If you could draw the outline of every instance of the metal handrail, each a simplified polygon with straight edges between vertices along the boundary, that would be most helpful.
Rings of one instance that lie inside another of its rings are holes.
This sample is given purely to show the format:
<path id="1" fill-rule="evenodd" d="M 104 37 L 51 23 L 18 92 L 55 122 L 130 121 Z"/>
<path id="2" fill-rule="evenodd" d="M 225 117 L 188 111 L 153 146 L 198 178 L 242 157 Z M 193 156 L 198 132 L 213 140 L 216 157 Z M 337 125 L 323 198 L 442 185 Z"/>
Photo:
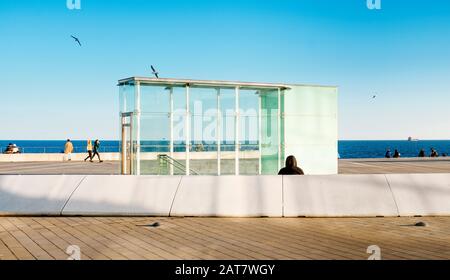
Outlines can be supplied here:
<path id="1" fill-rule="evenodd" d="M 184 164 L 177 160 L 165 154 L 159 154 L 161 155 L 157 155 L 162 159 L 165 160 L 165 161 L 179 170 L 183 172 L 186 172 L 186 167 Z M 190 168 L 189 167 L 189 171 L 193 174 L 198 175 L 200 175 L 198 172 Z"/>

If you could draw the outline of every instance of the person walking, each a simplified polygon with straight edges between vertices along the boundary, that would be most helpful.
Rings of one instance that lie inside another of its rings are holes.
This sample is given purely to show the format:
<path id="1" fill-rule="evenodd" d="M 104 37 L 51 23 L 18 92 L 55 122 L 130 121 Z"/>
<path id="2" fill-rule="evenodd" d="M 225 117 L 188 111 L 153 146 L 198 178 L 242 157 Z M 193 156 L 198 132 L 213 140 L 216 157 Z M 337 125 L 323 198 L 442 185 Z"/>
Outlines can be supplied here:
<path id="1" fill-rule="evenodd" d="M 86 150 L 87 148 L 88 156 L 83 160 L 86 161 L 88 159 L 90 159 L 90 162 L 92 162 L 93 154 L 93 147 L 92 142 L 91 140 L 87 140 L 87 145 Z"/>
<path id="2" fill-rule="evenodd" d="M 65 144 L 64 150 L 65 158 L 67 161 L 71 161 L 71 155 L 74 149 L 73 145 L 70 139 L 67 139 L 67 140 Z"/>
<path id="3" fill-rule="evenodd" d="M 98 153 L 100 146 L 100 142 L 97 138 L 94 143 L 93 150 L 93 155 L 91 159 L 92 162 L 94 158 L 97 155 L 98 158 L 100 163 L 103 162 L 100 157 L 99 152 Z"/>
<path id="4" fill-rule="evenodd" d="M 297 161 L 295 157 L 291 155 L 287 157 L 285 165 L 287 165 L 279 171 L 278 175 L 304 175 L 304 173 L 302 169 L 297 166 Z"/>

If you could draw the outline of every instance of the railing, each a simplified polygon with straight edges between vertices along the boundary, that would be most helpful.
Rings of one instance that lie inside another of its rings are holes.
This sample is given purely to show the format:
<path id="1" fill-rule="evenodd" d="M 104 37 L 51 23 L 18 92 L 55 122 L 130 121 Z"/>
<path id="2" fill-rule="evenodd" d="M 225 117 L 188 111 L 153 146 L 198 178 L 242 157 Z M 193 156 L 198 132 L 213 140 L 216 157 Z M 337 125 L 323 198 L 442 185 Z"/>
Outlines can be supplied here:
<path id="1" fill-rule="evenodd" d="M 64 147 L 18 147 L 21 154 L 26 154 L 50 153 L 64 153 Z M 101 146 L 99 150 L 100 153 L 118 153 L 120 150 L 119 146 Z M 87 153 L 86 147 L 75 146 L 74 149 L 73 153 Z M 4 146 L 0 146 L 0 153 L 4 153 L 8 147 Z"/>
<path id="2" fill-rule="evenodd" d="M 49 153 L 64 153 L 64 146 L 29 147 L 27 146 L 23 147 L 21 146 L 17 148 L 19 148 L 20 153 L 26 154 Z M 212 152 L 217 151 L 217 144 L 203 144 L 191 143 L 189 151 L 194 152 Z M 169 145 L 147 145 L 143 144 L 141 147 L 141 152 L 169 152 Z M 99 153 L 116 153 L 120 152 L 120 145 L 109 145 L 107 146 L 100 146 Z M 240 151 L 247 151 L 258 150 L 259 148 L 257 144 L 241 144 L 239 145 Z M 233 144 L 229 144 L 221 143 L 221 151 L 234 151 L 237 145 Z M 186 146 L 183 142 L 183 144 L 174 144 L 174 152 L 186 152 Z M 74 146 L 74 150 L 73 153 L 87 153 L 85 145 L 81 146 Z M 0 146 L 0 153 L 4 153 L 8 146 Z"/>
<path id="3" fill-rule="evenodd" d="M 201 144 L 192 142 L 189 147 L 189 152 L 216 152 L 218 148 L 218 144 Z M 169 144 L 160 145 L 154 144 L 148 145 L 150 144 L 141 144 L 140 149 L 141 152 L 154 152 L 169 153 L 170 149 Z M 259 150 L 259 144 L 245 144 L 241 143 L 239 146 L 240 151 L 252 151 Z M 236 144 L 226 144 L 222 143 L 220 147 L 221 151 L 235 151 L 236 147 Z M 180 144 L 176 143 L 178 144 L 174 144 L 174 152 L 186 152 L 186 146 L 184 143 Z M 272 146 L 267 144 L 262 146 L 264 147 Z"/>
<path id="4" fill-rule="evenodd" d="M 171 165 L 178 170 L 184 174 L 186 173 L 186 166 L 182 163 L 181 162 L 176 160 L 169 156 L 164 154 L 157 155 L 160 162 L 160 168 L 163 167 L 167 167 L 163 165 L 165 163 Z M 198 172 L 190 168 L 189 167 L 190 174 L 199 175 L 200 175 Z M 161 168 L 160 171 L 159 173 L 161 173 Z"/>

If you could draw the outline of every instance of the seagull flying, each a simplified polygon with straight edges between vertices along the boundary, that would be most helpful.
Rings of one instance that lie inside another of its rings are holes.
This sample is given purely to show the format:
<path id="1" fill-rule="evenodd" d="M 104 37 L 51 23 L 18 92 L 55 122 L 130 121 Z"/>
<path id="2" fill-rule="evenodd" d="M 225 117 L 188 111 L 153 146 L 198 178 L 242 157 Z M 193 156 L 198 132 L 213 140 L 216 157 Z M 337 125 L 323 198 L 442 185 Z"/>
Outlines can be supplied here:
<path id="1" fill-rule="evenodd" d="M 159 74 L 155 69 L 152 64 L 151 67 L 153 76 L 154 74 L 156 78 L 159 79 Z"/>
<path id="2" fill-rule="evenodd" d="M 78 46 L 82 46 L 80 40 L 78 38 L 71 35 L 71 37 L 80 45 Z"/>
<path id="3" fill-rule="evenodd" d="M 378 96 L 376 95 L 374 95 L 373 94 L 372 99 L 374 99 Z"/>

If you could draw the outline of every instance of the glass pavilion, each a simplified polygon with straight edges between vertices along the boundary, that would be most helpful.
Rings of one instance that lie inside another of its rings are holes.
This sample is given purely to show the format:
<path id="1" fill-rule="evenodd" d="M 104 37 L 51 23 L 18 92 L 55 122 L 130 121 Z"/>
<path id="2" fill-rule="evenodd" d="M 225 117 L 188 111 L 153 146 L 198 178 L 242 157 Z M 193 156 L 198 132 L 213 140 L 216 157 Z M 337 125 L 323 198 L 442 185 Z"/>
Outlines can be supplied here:
<path id="1" fill-rule="evenodd" d="M 132 175 L 249 175 L 276 174 L 284 164 L 285 155 L 294 154 L 299 160 L 300 165 L 308 174 L 337 174 L 337 88 L 329 87 L 240 82 L 145 78 L 133 77 L 119 80 L 121 132 L 121 173 Z"/>

